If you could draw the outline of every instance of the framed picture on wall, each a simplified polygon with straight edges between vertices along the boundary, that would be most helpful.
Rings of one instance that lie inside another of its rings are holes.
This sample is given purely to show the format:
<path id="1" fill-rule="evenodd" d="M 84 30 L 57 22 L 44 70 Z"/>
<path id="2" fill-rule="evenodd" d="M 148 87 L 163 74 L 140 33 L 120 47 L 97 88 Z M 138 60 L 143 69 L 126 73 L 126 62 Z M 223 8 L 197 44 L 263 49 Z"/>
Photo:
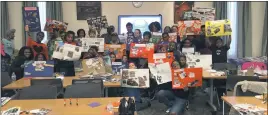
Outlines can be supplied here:
<path id="1" fill-rule="evenodd" d="M 192 18 L 192 7 L 194 6 L 194 2 L 192 1 L 175 1 L 174 4 L 174 23 L 178 23 L 176 22 L 186 20 L 191 20 Z"/>
<path id="2" fill-rule="evenodd" d="M 76 2 L 77 12 L 77 20 L 85 20 L 89 18 L 90 17 L 95 17 L 102 16 L 102 14 L 101 1 L 93 1 L 95 2 L 89 1 L 91 2 L 85 1 L 78 1 Z"/>

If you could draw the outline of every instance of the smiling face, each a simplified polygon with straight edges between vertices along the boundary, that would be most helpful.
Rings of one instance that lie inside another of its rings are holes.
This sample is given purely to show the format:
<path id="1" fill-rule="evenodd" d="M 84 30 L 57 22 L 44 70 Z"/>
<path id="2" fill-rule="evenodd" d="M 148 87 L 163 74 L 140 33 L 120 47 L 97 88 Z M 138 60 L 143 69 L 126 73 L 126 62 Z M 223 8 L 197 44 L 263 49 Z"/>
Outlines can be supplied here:
<path id="1" fill-rule="evenodd" d="M 172 27 L 172 31 L 173 33 L 177 33 L 178 29 L 177 31 L 177 27 Z"/>
<path id="2" fill-rule="evenodd" d="M 146 43 L 149 42 L 150 38 L 149 39 L 149 35 L 147 35 L 143 36 L 144 43 L 145 41 Z"/>
<path id="3" fill-rule="evenodd" d="M 172 63 L 172 69 L 180 69 L 180 65 L 179 62 L 175 61 Z"/>
<path id="4" fill-rule="evenodd" d="M 31 54 L 31 53 L 30 49 L 25 49 L 24 51 L 24 55 L 26 58 L 30 58 Z"/>
<path id="5" fill-rule="evenodd" d="M 163 34 L 163 36 L 162 37 L 164 41 L 168 41 L 169 39 L 169 35 L 167 34 Z"/>
<path id="6" fill-rule="evenodd" d="M 78 36 L 79 38 L 83 38 L 85 35 L 84 31 L 80 31 Z"/>
<path id="7" fill-rule="evenodd" d="M 179 59 L 179 62 L 181 66 L 187 65 L 186 64 L 186 58 L 183 56 L 182 55 Z"/>
<path id="8" fill-rule="evenodd" d="M 41 42 L 43 40 L 44 36 L 44 34 L 42 33 L 38 33 L 36 37 L 37 38 L 37 42 Z"/>
<path id="9" fill-rule="evenodd" d="M 133 27 L 131 26 L 126 26 L 128 32 L 132 32 Z"/>
<path id="10" fill-rule="evenodd" d="M 183 43 L 183 47 L 187 48 L 191 47 L 191 43 L 192 44 L 190 40 L 185 40 L 184 45 Z"/>

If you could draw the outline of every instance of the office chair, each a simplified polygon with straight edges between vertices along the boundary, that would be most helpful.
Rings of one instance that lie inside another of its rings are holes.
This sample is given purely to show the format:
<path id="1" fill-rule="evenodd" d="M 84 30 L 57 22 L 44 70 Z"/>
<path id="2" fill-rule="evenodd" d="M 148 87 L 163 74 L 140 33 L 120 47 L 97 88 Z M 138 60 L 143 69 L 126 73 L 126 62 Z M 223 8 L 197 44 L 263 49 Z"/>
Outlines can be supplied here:
<path id="1" fill-rule="evenodd" d="M 20 99 L 18 100 L 25 99 L 56 99 L 57 97 L 57 90 L 56 86 L 46 85 L 34 85 L 32 86 L 26 87 L 19 91 L 14 98 L 15 99 Z"/>
<path id="2" fill-rule="evenodd" d="M 30 84 L 31 86 L 36 85 L 49 85 L 56 86 L 57 90 L 58 95 L 59 94 L 63 94 L 63 84 L 61 79 L 31 79 Z"/>
<path id="3" fill-rule="evenodd" d="M 91 98 L 102 97 L 103 95 L 103 90 L 102 92 L 101 88 L 99 84 L 75 84 L 67 86 L 64 94 L 64 98 Z"/>
<path id="4" fill-rule="evenodd" d="M 75 84 L 88 84 L 92 86 L 92 87 L 96 87 L 96 89 L 98 89 L 102 91 L 102 96 L 104 96 L 104 86 L 103 81 L 104 80 L 100 79 L 94 78 L 96 79 L 73 79 L 72 82 L 73 86 Z"/>

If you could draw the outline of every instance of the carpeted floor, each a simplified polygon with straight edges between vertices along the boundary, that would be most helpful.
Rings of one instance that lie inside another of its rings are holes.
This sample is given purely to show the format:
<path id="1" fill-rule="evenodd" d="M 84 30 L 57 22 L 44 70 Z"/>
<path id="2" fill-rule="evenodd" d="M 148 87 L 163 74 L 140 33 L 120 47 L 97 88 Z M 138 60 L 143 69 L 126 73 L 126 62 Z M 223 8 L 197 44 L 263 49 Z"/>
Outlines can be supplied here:
<path id="1" fill-rule="evenodd" d="M 208 99 L 209 98 L 208 95 L 200 90 L 199 91 L 198 90 L 193 98 L 194 99 L 190 101 L 190 106 L 189 110 L 185 111 L 184 115 L 212 115 L 212 109 L 210 108 L 206 102 Z M 151 107 L 143 110 L 142 111 L 138 111 L 138 115 L 166 115 L 166 113 L 165 111 L 167 110 L 166 106 L 158 102 L 157 100 L 153 100 L 151 103 Z M 221 111 L 217 112 L 217 115 L 222 115 Z"/>

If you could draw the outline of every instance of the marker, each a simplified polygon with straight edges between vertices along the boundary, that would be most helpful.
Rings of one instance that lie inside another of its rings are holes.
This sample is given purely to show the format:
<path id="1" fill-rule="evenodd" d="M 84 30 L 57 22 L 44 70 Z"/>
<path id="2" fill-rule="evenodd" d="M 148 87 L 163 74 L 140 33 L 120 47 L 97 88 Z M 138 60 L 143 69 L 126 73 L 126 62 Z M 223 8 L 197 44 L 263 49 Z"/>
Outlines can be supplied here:
<path id="1" fill-rule="evenodd" d="M 66 106 L 66 100 L 64 98 L 64 106 Z"/>
<path id="2" fill-rule="evenodd" d="M 69 99 L 70 101 L 70 105 L 72 105 L 71 98 Z"/>
<path id="3" fill-rule="evenodd" d="M 76 104 L 78 107 L 78 99 L 76 99 Z"/>

